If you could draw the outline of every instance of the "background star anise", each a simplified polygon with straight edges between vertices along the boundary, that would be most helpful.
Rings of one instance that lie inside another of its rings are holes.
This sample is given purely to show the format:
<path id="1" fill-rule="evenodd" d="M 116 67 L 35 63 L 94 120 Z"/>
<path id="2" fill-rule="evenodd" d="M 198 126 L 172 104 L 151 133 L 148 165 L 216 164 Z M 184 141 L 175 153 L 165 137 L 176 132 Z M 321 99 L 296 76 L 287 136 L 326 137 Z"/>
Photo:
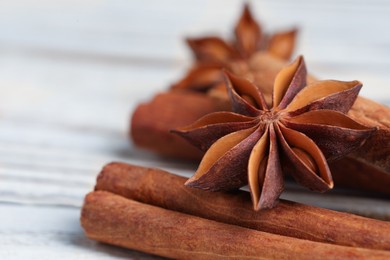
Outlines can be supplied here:
<path id="1" fill-rule="evenodd" d="M 249 6 L 245 4 L 243 12 L 235 27 L 234 34 L 234 41 L 228 42 L 215 36 L 187 39 L 187 42 L 193 53 L 196 59 L 196 63 L 183 78 L 173 85 L 171 89 L 184 89 L 198 91 L 206 91 L 211 88 L 215 89 L 214 93 L 218 93 L 226 89 L 224 85 L 223 76 L 221 69 L 224 68 L 233 73 L 239 75 L 257 83 L 261 88 L 261 84 L 268 75 L 267 71 L 272 70 L 272 66 L 270 67 L 261 66 L 261 64 L 267 64 L 270 56 L 284 60 L 289 59 L 295 46 L 296 29 L 289 31 L 274 34 L 270 36 L 263 33 L 261 27 L 251 14 Z M 272 86 L 264 86 L 262 90 L 272 89 Z"/>
<path id="2" fill-rule="evenodd" d="M 300 184 L 314 191 L 325 192 L 333 187 L 332 177 L 326 159 L 336 159 L 361 146 L 375 129 L 365 127 L 345 115 L 353 104 L 362 86 L 358 81 L 345 82 L 332 80 L 319 81 L 306 86 L 306 68 L 303 58 L 299 57 L 296 61 L 279 72 L 275 80 L 272 99 L 272 106 L 267 105 L 259 88 L 247 80 L 227 73 L 226 79 L 228 92 L 234 112 L 218 112 L 207 115 L 188 127 L 181 128 L 176 132 L 203 150 L 207 150 L 194 176 L 186 182 L 187 186 L 213 191 L 237 189 L 249 183 L 253 203 L 255 210 L 273 207 L 284 188 L 283 172 L 288 172 Z"/>

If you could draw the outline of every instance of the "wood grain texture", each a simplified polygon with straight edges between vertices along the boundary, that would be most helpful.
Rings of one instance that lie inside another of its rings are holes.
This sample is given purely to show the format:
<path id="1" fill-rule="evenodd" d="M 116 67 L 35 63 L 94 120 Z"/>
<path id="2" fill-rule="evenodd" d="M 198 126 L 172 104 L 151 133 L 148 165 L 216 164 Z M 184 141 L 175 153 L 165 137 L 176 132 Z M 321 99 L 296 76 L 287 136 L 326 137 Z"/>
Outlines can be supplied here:
<path id="1" fill-rule="evenodd" d="M 161 258 L 148 255 L 138 252 L 102 244 L 89 240 L 84 234 L 79 222 L 80 212 L 80 208 L 71 207 L 35 206 L 31 205 L 1 204 L 0 207 L 2 213 L 0 216 L 0 246 L 2 259 L 30 259 L 35 258 L 44 260 L 68 258 L 69 259 L 101 259 L 105 260 L 122 259 L 161 259 Z"/>
<path id="2" fill-rule="evenodd" d="M 17 0 L 0 2 L 0 202 L 1 219 L 9 219 L 0 229 L 7 231 L 0 240 L 0 259 L 23 259 L 30 258 L 49 259 L 58 258 L 58 253 L 67 258 L 104 259 L 126 259 L 130 254 L 112 248 L 107 252 L 100 246 L 89 242 L 67 243 L 62 235 L 52 235 L 45 227 L 47 220 L 58 219 L 57 225 L 63 227 L 59 232 L 63 234 L 75 227 L 78 209 L 62 208 L 58 206 L 81 206 L 84 195 L 93 188 L 96 175 L 104 164 L 113 160 L 148 166 L 157 167 L 189 177 L 197 167 L 159 158 L 135 149 L 129 142 L 127 136 L 129 115 L 138 103 L 150 99 L 155 92 L 164 90 L 187 70 L 191 57 L 182 39 L 186 36 L 196 36 L 214 32 L 227 37 L 241 10 L 242 0 L 195 1 L 159 0 L 135 1 L 118 0 L 106 1 L 77 1 Z M 300 27 L 298 48 L 295 54 L 304 54 L 310 73 L 318 77 L 348 80 L 358 79 L 365 83 L 361 94 L 390 106 L 390 35 L 383 32 L 390 31 L 390 3 L 380 0 L 336 1 L 276 1 L 251 1 L 255 14 L 264 24 L 264 30 L 269 31 Z M 333 209 L 383 217 L 390 216 L 389 199 L 372 197 L 366 198 L 341 191 L 331 194 L 312 194 L 290 185 L 283 197 Z M 35 222 L 25 222 L 25 216 L 36 215 Z M 89 245 L 85 250 L 79 247 L 85 243 Z M 146 257 L 133 254 L 133 258 Z M 56 226 L 47 224 L 48 229 Z M 69 218 L 62 216 L 69 212 Z M 35 224 L 37 229 L 30 231 Z"/>

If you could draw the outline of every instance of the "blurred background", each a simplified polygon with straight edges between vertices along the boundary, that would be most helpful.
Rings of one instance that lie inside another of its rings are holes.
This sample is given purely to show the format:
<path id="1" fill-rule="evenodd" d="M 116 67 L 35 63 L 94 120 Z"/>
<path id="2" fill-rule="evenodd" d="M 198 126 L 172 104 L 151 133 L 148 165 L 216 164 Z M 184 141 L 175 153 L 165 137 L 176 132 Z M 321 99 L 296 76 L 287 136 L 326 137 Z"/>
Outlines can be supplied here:
<path id="1" fill-rule="evenodd" d="M 105 163 L 116 160 L 148 166 L 159 167 L 186 175 L 192 174 L 193 166 L 162 159 L 133 147 L 127 136 L 130 114 L 138 103 L 150 99 L 156 92 L 165 90 L 187 70 L 193 58 L 183 41 L 185 37 L 216 34 L 226 38 L 231 37 L 233 27 L 241 12 L 244 1 L 168 0 L 164 1 L 106 0 L 59 0 L 55 1 L 41 0 L 1 0 L 0 5 L 0 213 L 0 258 L 17 259 L 36 256 L 43 260 L 58 257 L 76 257 L 110 259 L 128 257 L 130 252 L 96 244 L 85 239 L 78 223 L 79 208 L 85 194 L 93 188 L 96 175 Z M 359 80 L 365 84 L 360 94 L 390 106 L 390 3 L 385 0 L 337 0 L 319 1 L 299 0 L 249 1 L 255 16 L 261 23 L 266 33 L 298 27 L 299 35 L 295 55 L 304 54 L 309 72 L 322 79 Z M 390 211 L 388 202 L 376 202 L 385 213 Z M 133 253 L 136 258 L 147 256 Z"/>

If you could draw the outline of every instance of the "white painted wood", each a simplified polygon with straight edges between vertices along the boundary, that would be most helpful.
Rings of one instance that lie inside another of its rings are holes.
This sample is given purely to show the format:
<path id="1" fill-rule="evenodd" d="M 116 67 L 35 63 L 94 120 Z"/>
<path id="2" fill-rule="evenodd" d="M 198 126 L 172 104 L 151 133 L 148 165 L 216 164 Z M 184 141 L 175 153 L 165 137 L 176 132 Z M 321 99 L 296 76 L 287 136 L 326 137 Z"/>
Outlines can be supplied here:
<path id="1" fill-rule="evenodd" d="M 130 259 L 159 259 L 161 258 L 146 255 L 142 253 L 102 244 L 90 240 L 85 237 L 79 223 L 80 209 L 68 207 L 25 206 L 9 204 L 1 204 L 0 207 L 2 214 L 0 214 L 0 253 L 1 259 L 13 260 L 24 259 L 40 259 L 44 260 L 61 259 Z"/>
<path id="2" fill-rule="evenodd" d="M 159 0 L 138 1 L 118 0 L 86 1 L 8 0 L 0 2 L 0 242 L 0 259 L 55 259 L 59 258 L 82 259 L 102 259 L 145 258 L 145 255 L 95 243 L 84 238 L 78 222 L 79 211 L 84 195 L 93 188 L 97 174 L 106 162 L 120 161 L 168 170 L 184 176 L 190 176 L 197 166 L 163 159 L 132 147 L 127 138 L 128 122 L 131 112 L 138 103 L 165 89 L 187 69 L 191 61 L 190 53 L 182 41 L 187 36 L 201 36 L 207 33 L 216 33 L 226 38 L 231 37 L 232 27 L 241 11 L 242 0 L 197 1 Z M 251 1 L 256 16 L 263 22 L 265 31 L 280 30 L 296 26 L 301 28 L 297 54 L 304 53 L 310 72 L 320 78 L 331 78 L 345 80 L 359 79 L 364 83 L 363 94 L 373 99 L 390 105 L 390 33 L 390 4 L 385 0 L 331 1 L 286 0 L 274 1 Z M 357 196 L 338 190 L 329 194 L 319 195 L 305 191 L 290 183 L 283 197 L 315 205 L 390 219 L 390 202 L 384 199 Z"/>

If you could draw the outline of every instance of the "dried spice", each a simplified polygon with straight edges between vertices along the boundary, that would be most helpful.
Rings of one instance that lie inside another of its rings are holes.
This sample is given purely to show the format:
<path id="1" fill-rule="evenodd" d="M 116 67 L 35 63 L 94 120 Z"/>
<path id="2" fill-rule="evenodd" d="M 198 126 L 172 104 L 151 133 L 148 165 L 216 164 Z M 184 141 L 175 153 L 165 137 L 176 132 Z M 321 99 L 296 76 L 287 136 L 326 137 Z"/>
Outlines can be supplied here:
<path id="1" fill-rule="evenodd" d="M 226 73 L 227 90 L 232 104 L 233 112 L 216 112 L 203 117 L 193 124 L 174 131 L 203 150 L 207 150 L 194 176 L 186 182 L 187 186 L 213 191 L 237 189 L 249 183 L 254 210 L 274 207 L 284 187 L 283 172 L 288 172 L 300 184 L 314 191 L 325 192 L 333 187 L 333 182 L 327 161 L 339 158 L 361 146 L 376 129 L 367 127 L 358 123 L 346 115 L 353 104 L 362 86 L 358 81 L 347 82 L 328 80 L 306 84 L 307 74 L 303 57 L 299 57 L 290 65 L 281 70 L 275 80 L 271 107 L 267 104 L 259 88 L 248 80 Z"/>
<path id="2" fill-rule="evenodd" d="M 283 60 L 289 59 L 295 46 L 296 29 L 284 32 L 277 33 L 270 36 L 263 33 L 260 25 L 252 16 L 249 6 L 245 5 L 243 12 L 235 27 L 234 34 L 235 38 L 232 42 L 228 42 L 216 36 L 186 39 L 195 57 L 196 61 L 195 65 L 190 69 L 187 75 L 172 86 L 172 90 L 182 89 L 198 91 L 206 91 L 213 88 L 215 93 L 224 92 L 225 88 L 221 69 L 224 68 L 235 74 L 240 75 L 248 79 L 257 83 L 259 87 L 263 87 L 261 83 L 266 75 L 266 71 L 258 70 L 258 63 L 266 63 L 267 56 L 271 55 L 276 58 Z M 265 85 L 264 90 L 269 89 Z"/>
<path id="3" fill-rule="evenodd" d="M 191 92 L 175 92 L 157 93 L 150 102 L 141 104 L 134 110 L 131 120 L 131 129 L 130 133 L 133 143 L 138 146 L 144 148 L 157 152 L 160 155 L 189 160 L 189 159 L 198 161 L 202 158 L 203 152 L 198 149 L 178 136 L 170 133 L 170 129 L 190 124 L 203 116 L 213 112 L 230 110 L 229 104 L 224 100 L 208 96 L 201 93 Z"/>
<path id="4" fill-rule="evenodd" d="M 101 242 L 165 257 L 172 259 L 198 259 L 202 260 L 235 259 L 349 259 L 390 259 L 390 251 L 368 249 L 364 248 L 326 244 L 307 240 L 273 234 L 210 220 L 142 203 L 105 191 L 96 191 L 87 194 L 82 210 L 80 220 L 86 236 L 91 239 Z"/>
<path id="5" fill-rule="evenodd" d="M 205 192 L 201 190 L 189 188 L 183 185 L 187 179 L 156 168 L 148 168 L 116 162 L 112 162 L 103 167 L 96 181 L 95 191 L 107 191 L 123 197 L 143 203 L 228 224 L 235 225 L 275 234 L 302 239 L 347 246 L 386 250 L 390 250 L 390 222 L 371 219 L 345 213 L 319 208 L 281 199 L 277 206 L 272 210 L 267 210 L 258 212 L 253 211 L 249 193 L 244 191 L 230 192 Z"/>

